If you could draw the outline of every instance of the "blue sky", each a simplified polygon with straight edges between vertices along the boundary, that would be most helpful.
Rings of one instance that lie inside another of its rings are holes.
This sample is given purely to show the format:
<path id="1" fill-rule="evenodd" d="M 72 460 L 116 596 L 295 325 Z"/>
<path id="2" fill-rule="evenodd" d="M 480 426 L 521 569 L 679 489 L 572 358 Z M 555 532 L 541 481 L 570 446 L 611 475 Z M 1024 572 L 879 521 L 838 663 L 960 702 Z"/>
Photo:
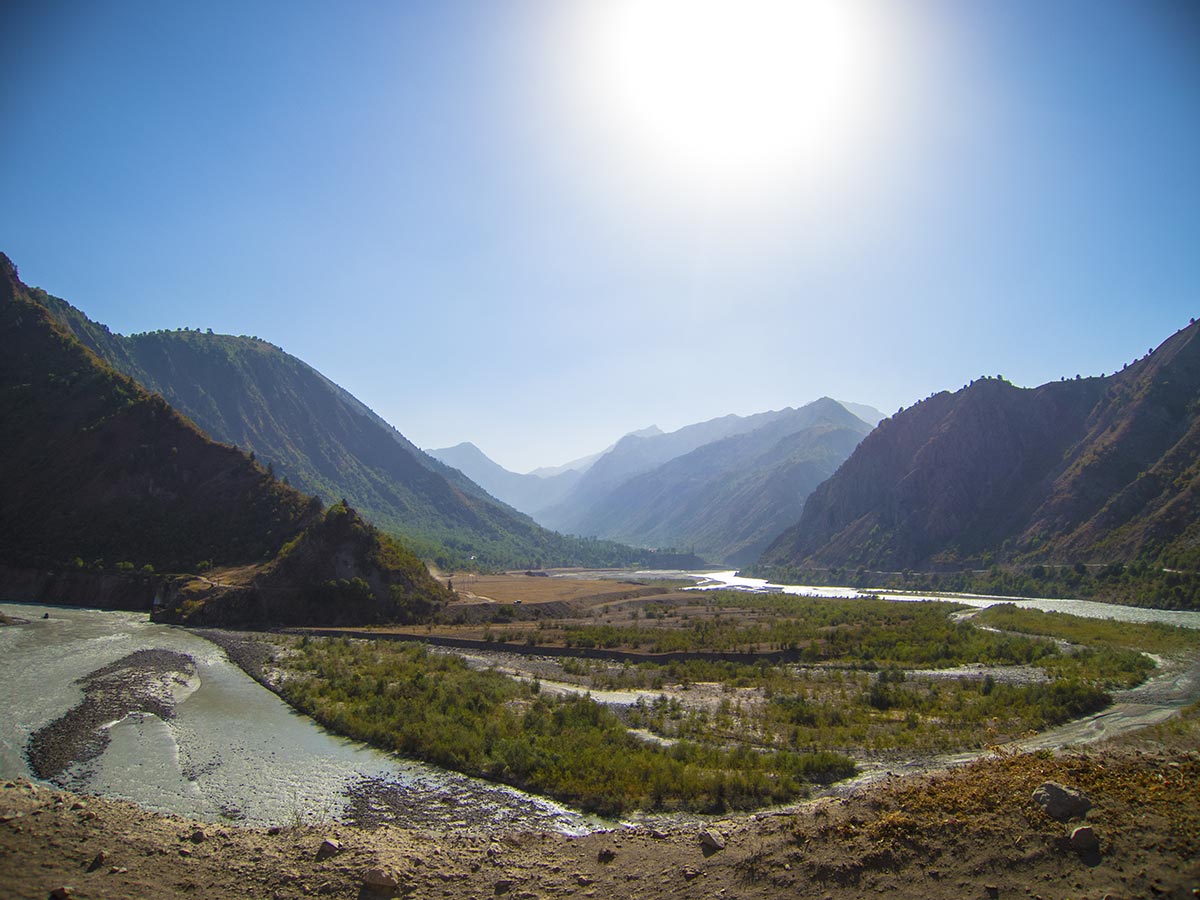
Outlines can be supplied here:
<path id="1" fill-rule="evenodd" d="M 805 83 L 836 80 L 786 69 L 764 88 L 739 81 L 752 58 L 719 48 L 707 55 L 730 76 L 701 84 L 733 84 L 732 108 L 682 95 L 712 121 L 675 123 L 670 107 L 652 107 L 675 132 L 655 145 L 621 105 L 670 95 L 596 36 L 598 0 L 404 3 L 11 3 L 0 8 L 0 117 L 1 249 L 16 261 L 24 280 L 65 298 L 121 333 L 185 326 L 264 337 L 317 367 L 425 448 L 469 440 L 517 471 L 567 461 L 652 422 L 667 430 L 714 416 L 798 405 L 826 394 L 890 411 L 983 374 L 1002 374 L 1019 385 L 1114 370 L 1158 344 L 1200 310 L 1200 4 L 1189 2 L 863 2 L 843 44 L 855 85 L 831 96 L 842 118 L 820 119 Z M 689 23 L 676 19 L 660 42 L 665 71 L 687 71 L 671 54 Z M 772 122 L 738 118 L 738 109 L 767 96 Z M 634 101 L 604 87 L 633 71 Z M 690 154 L 717 148 L 722 162 Z"/>

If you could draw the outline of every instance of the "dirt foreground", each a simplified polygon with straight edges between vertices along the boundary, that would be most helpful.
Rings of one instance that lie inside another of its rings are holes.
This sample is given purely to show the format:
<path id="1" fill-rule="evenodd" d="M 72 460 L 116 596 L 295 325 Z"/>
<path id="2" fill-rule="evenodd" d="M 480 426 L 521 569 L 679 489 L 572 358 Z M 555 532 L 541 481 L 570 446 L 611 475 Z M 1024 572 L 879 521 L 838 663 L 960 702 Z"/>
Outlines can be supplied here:
<path id="1" fill-rule="evenodd" d="M 424 833 L 390 827 L 363 829 L 341 825 L 260 829 L 198 823 L 151 813 L 123 802 L 76 796 L 17 781 L 0 784 L 0 898 L 130 898 L 199 897 L 217 900 L 319 896 L 350 898 L 423 898 L 684 897 L 861 897 L 877 894 L 900 898 L 1190 898 L 1200 895 L 1200 724 L 1193 714 L 1085 753 L 998 755 L 941 774 L 887 780 L 842 799 L 822 799 L 785 814 L 769 814 L 672 829 L 631 828 L 579 837 L 474 831 Z M 1082 792 L 1092 804 L 1084 816 L 1058 822 L 1033 799 L 1034 790 L 1049 780 Z M 1089 846 L 1087 833 L 1071 833 L 1087 825 L 1098 846 Z"/>

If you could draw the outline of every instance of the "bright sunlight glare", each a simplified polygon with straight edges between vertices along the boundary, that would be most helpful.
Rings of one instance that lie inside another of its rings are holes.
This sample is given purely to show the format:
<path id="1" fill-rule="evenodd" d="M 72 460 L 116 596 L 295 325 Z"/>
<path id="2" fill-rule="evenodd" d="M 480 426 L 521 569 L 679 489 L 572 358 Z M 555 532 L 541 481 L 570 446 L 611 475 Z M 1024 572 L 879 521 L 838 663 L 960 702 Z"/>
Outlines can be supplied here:
<path id="1" fill-rule="evenodd" d="M 638 163 L 697 188 L 734 194 L 787 187 L 789 182 L 820 181 L 859 151 L 879 106 L 879 68 L 884 52 L 880 7 L 860 0 L 609 0 L 591 5 L 579 24 L 582 51 L 574 62 L 582 77 L 585 97 L 609 139 L 622 144 Z"/>

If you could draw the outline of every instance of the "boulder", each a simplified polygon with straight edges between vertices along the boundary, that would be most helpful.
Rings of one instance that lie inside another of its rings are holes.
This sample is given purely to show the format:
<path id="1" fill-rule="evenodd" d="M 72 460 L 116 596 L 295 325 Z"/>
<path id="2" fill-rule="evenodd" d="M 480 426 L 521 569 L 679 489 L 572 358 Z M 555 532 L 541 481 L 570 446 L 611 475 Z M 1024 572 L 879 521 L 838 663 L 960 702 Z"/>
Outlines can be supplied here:
<path id="1" fill-rule="evenodd" d="M 1047 812 L 1051 817 L 1064 822 L 1072 818 L 1082 818 L 1091 807 L 1090 799 L 1082 792 L 1054 782 L 1046 782 L 1033 791 L 1033 800 Z"/>
<path id="2" fill-rule="evenodd" d="M 719 833 L 713 830 L 703 830 L 698 835 L 699 843 L 706 854 L 718 852 L 724 850 L 726 846 L 724 840 Z"/>
<path id="3" fill-rule="evenodd" d="M 363 886 L 371 890 L 386 890 L 395 889 L 398 885 L 398 880 L 394 874 L 386 869 L 378 866 L 367 869 L 363 876 Z"/>
<path id="4" fill-rule="evenodd" d="M 1070 831 L 1069 840 L 1071 848 L 1082 855 L 1086 855 L 1098 852 L 1100 848 L 1100 842 L 1098 837 L 1091 826 L 1084 825 L 1077 827 Z"/>

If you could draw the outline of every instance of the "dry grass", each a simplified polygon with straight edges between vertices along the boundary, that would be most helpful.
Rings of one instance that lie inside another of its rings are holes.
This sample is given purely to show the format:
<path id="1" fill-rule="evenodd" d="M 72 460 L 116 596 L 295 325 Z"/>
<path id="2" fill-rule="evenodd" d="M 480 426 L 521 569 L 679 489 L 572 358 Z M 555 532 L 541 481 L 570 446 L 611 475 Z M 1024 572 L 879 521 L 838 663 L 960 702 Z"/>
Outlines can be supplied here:
<path id="1" fill-rule="evenodd" d="M 521 574 L 484 575 L 465 574 L 452 577 L 454 588 L 465 602 L 487 601 L 504 604 L 520 603 L 537 604 L 560 601 L 567 602 L 618 600 L 634 594 L 662 593 L 661 588 L 635 582 L 574 578 L 532 576 Z"/>

